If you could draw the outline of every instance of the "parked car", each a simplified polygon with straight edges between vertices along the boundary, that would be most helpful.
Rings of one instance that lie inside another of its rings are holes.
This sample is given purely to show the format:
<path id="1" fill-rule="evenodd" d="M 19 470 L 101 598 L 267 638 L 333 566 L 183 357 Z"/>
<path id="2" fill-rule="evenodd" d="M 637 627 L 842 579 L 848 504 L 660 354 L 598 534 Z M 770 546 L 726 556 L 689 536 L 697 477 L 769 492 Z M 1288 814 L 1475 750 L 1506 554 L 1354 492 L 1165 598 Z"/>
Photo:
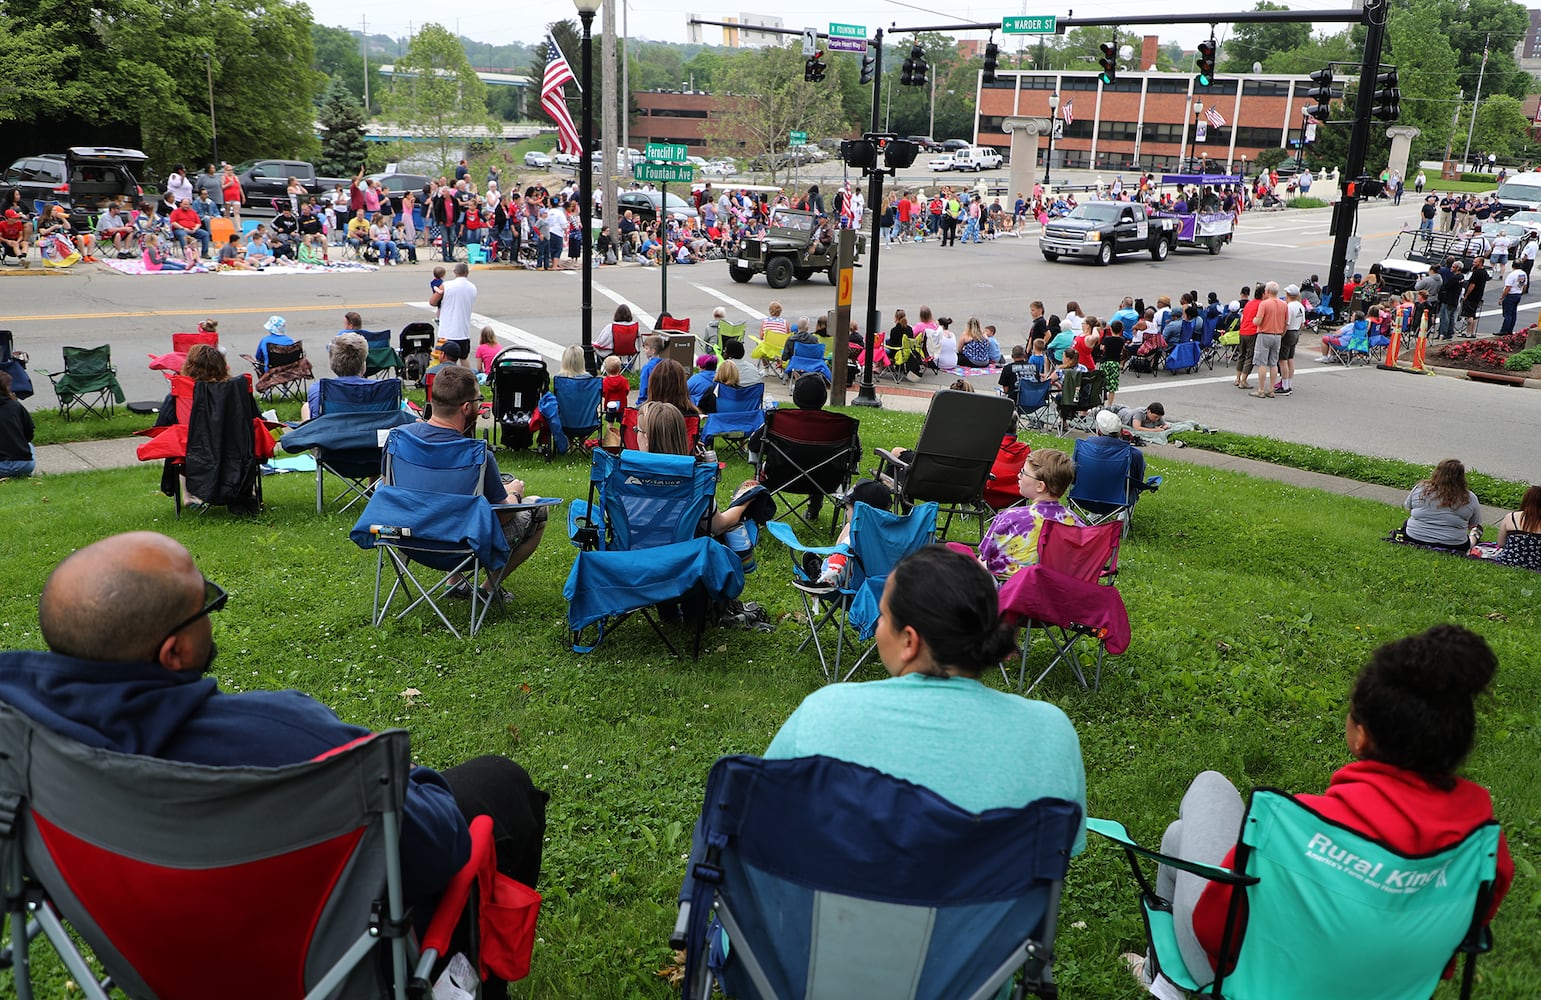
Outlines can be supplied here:
<path id="1" fill-rule="evenodd" d="M 391 199 L 394 214 L 400 214 L 402 206 L 402 197 L 409 189 L 417 195 L 419 206 L 425 202 L 426 190 L 432 179 L 425 175 L 390 172 L 367 175 L 366 179 L 380 182 Z"/>
<path id="2" fill-rule="evenodd" d="M 557 150 L 553 150 L 550 156 L 550 161 L 551 165 L 559 167 L 577 168 L 581 162 L 581 157 L 577 154 L 572 154 Z"/>
<path id="3" fill-rule="evenodd" d="M 62 154 L 42 154 L 16 160 L 0 177 L 0 195 L 8 199 L 12 190 L 19 190 L 26 209 L 32 212 L 36 201 L 55 202 L 69 210 L 72 228 L 90 231 L 90 220 L 109 199 L 126 196 L 136 203 L 144 194 L 134 174 L 147 160 L 147 155 L 138 150 L 114 147 L 72 147 Z"/>
<path id="4" fill-rule="evenodd" d="M 1520 211 L 1506 217 L 1505 221 L 1517 225 L 1522 226 L 1535 232 L 1541 233 L 1541 211 Z"/>
<path id="5" fill-rule="evenodd" d="M 639 220 L 653 222 L 657 217 L 664 198 L 659 191 L 624 191 L 617 200 L 617 206 L 619 213 L 630 209 Z M 679 219 L 693 219 L 699 216 L 695 208 L 677 195 L 669 193 L 667 197 L 667 211 L 671 217 Z"/>
<path id="6" fill-rule="evenodd" d="M 949 153 L 934 157 L 930 160 L 928 165 L 930 170 L 934 172 L 947 172 L 954 169 L 954 159 L 952 154 Z"/>
<path id="7" fill-rule="evenodd" d="M 286 196 L 289 178 L 296 178 L 309 194 L 321 195 L 330 194 L 336 185 L 349 186 L 352 178 L 332 178 L 319 176 L 312 164 L 302 161 L 265 159 L 248 161 L 234 167 L 241 185 L 246 205 L 255 212 L 272 211 L 271 200 Z"/>
<path id="8" fill-rule="evenodd" d="M 701 169 L 704 176 L 728 177 L 737 172 L 737 167 L 734 162 L 723 160 L 710 161 Z"/>
<path id="9" fill-rule="evenodd" d="M 530 150 L 524 156 L 524 165 L 528 167 L 540 169 L 548 169 L 552 164 L 552 159 L 550 155 L 536 150 Z"/>
<path id="10" fill-rule="evenodd" d="M 708 161 L 704 158 L 696 155 L 686 156 L 686 162 L 698 169 L 704 170 L 708 165 Z"/>
<path id="11" fill-rule="evenodd" d="M 953 152 L 970 147 L 972 144 L 967 140 L 956 138 L 944 140 L 940 143 L 941 149 L 947 152 Z"/>

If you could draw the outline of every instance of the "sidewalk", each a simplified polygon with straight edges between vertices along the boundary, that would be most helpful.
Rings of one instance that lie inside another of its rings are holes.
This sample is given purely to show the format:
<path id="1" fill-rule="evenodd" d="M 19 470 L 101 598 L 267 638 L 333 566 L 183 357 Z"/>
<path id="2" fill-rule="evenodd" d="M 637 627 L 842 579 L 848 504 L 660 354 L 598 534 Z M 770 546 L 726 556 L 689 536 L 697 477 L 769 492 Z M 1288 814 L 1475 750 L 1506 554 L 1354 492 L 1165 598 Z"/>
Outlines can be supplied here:
<path id="1" fill-rule="evenodd" d="M 1144 449 L 1148 457 L 1234 471 L 1256 478 L 1273 480 L 1299 487 L 1316 489 L 1339 495 L 1364 498 L 1400 507 L 1407 495 L 1405 490 L 1357 481 L 1194 448 L 1182 449 L 1152 446 Z M 135 437 L 88 442 L 38 446 L 36 450 L 37 474 L 59 474 L 140 466 L 135 451 L 143 439 Z M 885 408 L 907 412 L 924 412 L 928 407 L 932 392 L 896 387 L 878 392 Z M 1505 509 L 1482 506 L 1483 523 L 1494 524 L 1509 512 Z"/>

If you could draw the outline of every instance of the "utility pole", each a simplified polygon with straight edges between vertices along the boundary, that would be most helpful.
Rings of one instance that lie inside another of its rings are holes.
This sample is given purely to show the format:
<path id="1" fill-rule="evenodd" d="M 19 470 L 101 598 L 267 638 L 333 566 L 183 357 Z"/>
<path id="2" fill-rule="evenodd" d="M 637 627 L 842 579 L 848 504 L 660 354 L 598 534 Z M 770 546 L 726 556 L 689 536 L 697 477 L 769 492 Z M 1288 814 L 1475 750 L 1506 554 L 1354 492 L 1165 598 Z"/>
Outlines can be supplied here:
<path id="1" fill-rule="evenodd" d="M 866 209 L 871 218 L 868 252 L 867 307 L 864 330 L 865 356 L 857 397 L 853 401 L 853 405 L 875 407 L 882 405 L 876 395 L 873 371 L 873 357 L 878 339 L 878 267 L 881 244 L 882 190 L 883 171 L 879 163 L 875 163 L 870 175 Z M 878 133 L 883 81 L 883 29 L 879 26 L 874 40 L 868 44 L 875 46 L 875 56 L 871 113 L 871 132 Z"/>
<path id="2" fill-rule="evenodd" d="M 602 174 L 601 207 L 602 226 L 607 227 L 613 239 L 618 235 L 617 199 L 616 194 L 620 159 L 617 153 L 617 79 L 614 71 L 616 55 L 616 20 L 613 2 L 602 6 L 602 145 L 604 169 Z M 625 168 L 630 169 L 629 156 Z"/>
<path id="3" fill-rule="evenodd" d="M 1463 159 L 1463 166 L 1470 164 L 1470 151 L 1474 130 L 1475 120 L 1479 103 L 1487 59 L 1488 61 L 1490 33 L 1485 36 L 1483 59 L 1479 71 L 1479 78 L 1475 95 Z"/>
<path id="4" fill-rule="evenodd" d="M 621 148 L 630 150 L 629 131 L 629 101 L 630 97 L 629 82 L 629 0 L 621 0 L 622 25 L 621 30 L 621 105 Z M 612 235 L 617 231 L 612 230 Z"/>
<path id="5" fill-rule="evenodd" d="M 1355 105 L 1355 114 L 1348 152 L 1348 160 L 1340 180 L 1342 192 L 1334 218 L 1335 234 L 1327 293 L 1323 296 L 1340 308 L 1346 305 L 1342 300 L 1342 290 L 1346 274 L 1347 251 L 1356 227 L 1357 205 L 1360 194 L 1359 178 L 1363 173 L 1388 11 L 1388 0 L 1367 0 L 1363 10 L 1366 32 L 1361 73 Z"/>
<path id="6" fill-rule="evenodd" d="M 363 90 L 365 115 L 368 115 L 370 106 L 368 65 L 367 17 L 362 17 L 361 22 L 361 41 L 363 61 Z"/>

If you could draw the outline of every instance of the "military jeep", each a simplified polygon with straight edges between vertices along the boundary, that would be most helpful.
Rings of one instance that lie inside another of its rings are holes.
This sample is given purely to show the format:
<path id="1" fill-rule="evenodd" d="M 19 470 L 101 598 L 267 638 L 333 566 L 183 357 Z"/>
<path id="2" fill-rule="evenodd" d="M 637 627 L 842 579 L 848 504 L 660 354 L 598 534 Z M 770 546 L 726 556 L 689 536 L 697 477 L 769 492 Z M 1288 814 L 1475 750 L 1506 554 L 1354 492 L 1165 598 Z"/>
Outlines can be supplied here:
<path id="1" fill-rule="evenodd" d="M 821 225 L 816 213 L 778 208 L 771 217 L 769 226 L 763 236 L 751 236 L 741 239 L 728 261 L 729 275 L 736 283 L 747 283 L 757 273 L 764 273 L 771 288 L 779 289 L 787 287 L 793 279 L 808 281 L 817 273 L 824 272 L 833 286 L 838 280 L 838 234 L 830 229 L 831 242 L 825 243 L 818 239 Z M 865 238 L 858 233 L 854 258 L 858 261 L 865 248 Z"/>

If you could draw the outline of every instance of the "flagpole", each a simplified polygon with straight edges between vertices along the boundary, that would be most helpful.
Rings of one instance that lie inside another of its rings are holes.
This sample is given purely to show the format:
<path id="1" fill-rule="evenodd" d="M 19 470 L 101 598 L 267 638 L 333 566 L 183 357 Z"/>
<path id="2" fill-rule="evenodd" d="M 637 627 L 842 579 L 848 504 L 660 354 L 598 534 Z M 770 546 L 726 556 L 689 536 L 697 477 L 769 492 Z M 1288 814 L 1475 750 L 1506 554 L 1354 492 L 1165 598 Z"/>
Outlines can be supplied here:
<path id="1" fill-rule="evenodd" d="M 1475 120 L 1478 108 L 1485 70 L 1487 59 L 1488 61 L 1490 33 L 1485 35 L 1483 60 L 1479 69 L 1479 77 L 1473 107 L 1463 159 L 1463 166 L 1469 166 L 1470 149 L 1474 131 Z"/>

